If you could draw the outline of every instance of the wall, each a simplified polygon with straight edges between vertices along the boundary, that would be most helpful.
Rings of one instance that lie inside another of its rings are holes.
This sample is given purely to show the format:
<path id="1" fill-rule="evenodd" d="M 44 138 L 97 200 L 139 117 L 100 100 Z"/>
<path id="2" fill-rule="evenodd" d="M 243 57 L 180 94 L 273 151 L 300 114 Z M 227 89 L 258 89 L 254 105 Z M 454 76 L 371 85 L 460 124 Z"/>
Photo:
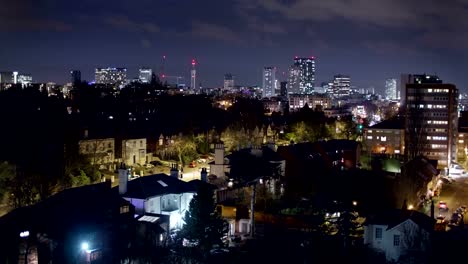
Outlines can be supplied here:
<path id="1" fill-rule="evenodd" d="M 79 141 L 79 150 L 80 154 L 85 155 L 89 159 L 92 164 L 99 164 L 97 165 L 112 163 L 115 159 L 115 140 L 112 138 L 108 138 L 106 139 L 93 139 L 83 140 Z"/>
<path id="2" fill-rule="evenodd" d="M 122 142 L 122 161 L 126 164 L 131 166 L 132 165 L 138 164 L 142 165 L 146 163 L 146 153 L 147 145 L 146 138 L 142 138 L 138 139 L 134 139 L 124 140 Z"/>

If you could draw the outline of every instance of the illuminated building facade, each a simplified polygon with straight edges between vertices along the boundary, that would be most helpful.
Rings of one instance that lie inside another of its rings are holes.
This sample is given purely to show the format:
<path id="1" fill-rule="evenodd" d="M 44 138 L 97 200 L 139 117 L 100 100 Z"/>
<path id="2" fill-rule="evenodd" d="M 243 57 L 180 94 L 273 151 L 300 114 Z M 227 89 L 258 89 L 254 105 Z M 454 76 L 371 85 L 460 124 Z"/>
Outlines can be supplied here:
<path id="1" fill-rule="evenodd" d="M 105 84 L 116 85 L 120 85 L 125 83 L 127 78 L 127 69 L 125 68 L 96 68 L 95 73 L 95 80 L 97 84 Z"/>
<path id="2" fill-rule="evenodd" d="M 299 71 L 299 93 L 309 93 L 313 92 L 313 89 L 315 85 L 315 57 L 305 58 L 294 57 L 294 65 Z"/>
<path id="3" fill-rule="evenodd" d="M 145 67 L 143 67 L 139 69 L 139 81 L 142 83 L 149 83 L 151 82 L 152 74 L 152 69 Z"/>
<path id="4" fill-rule="evenodd" d="M 398 99 L 397 88 L 397 83 L 396 79 L 392 78 L 391 79 L 387 79 L 385 83 L 385 95 L 387 100 L 394 100 Z"/>
<path id="5" fill-rule="evenodd" d="M 406 94 L 405 147 L 406 145 L 405 153 L 411 157 L 419 155 L 423 155 L 430 159 L 438 160 L 438 167 L 443 168 L 449 166 L 456 158 L 458 122 L 457 102 L 458 96 L 458 91 L 455 85 L 438 83 L 420 83 L 406 84 Z"/>
<path id="6" fill-rule="evenodd" d="M 276 68 L 274 67 L 264 67 L 263 74 L 263 97 L 270 97 L 275 96 L 276 84 Z"/>

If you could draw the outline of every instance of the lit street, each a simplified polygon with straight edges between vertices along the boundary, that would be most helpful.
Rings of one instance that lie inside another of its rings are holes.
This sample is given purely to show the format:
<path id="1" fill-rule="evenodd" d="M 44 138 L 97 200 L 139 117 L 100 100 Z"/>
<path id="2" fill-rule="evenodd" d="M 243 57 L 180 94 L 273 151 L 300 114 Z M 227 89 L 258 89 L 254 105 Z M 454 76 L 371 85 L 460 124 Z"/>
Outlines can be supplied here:
<path id="1" fill-rule="evenodd" d="M 443 201 L 447 203 L 447 207 L 449 208 L 448 212 L 446 215 L 449 221 L 451 215 L 456 209 L 462 205 L 468 205 L 468 177 L 462 177 L 464 178 L 459 178 L 451 184 L 444 184 L 442 188 L 441 193 L 439 200 L 436 200 L 435 207 L 435 214 L 437 215 L 439 211 L 438 206 L 438 201 Z M 466 216 L 464 221 L 466 225 L 468 222 Z"/>

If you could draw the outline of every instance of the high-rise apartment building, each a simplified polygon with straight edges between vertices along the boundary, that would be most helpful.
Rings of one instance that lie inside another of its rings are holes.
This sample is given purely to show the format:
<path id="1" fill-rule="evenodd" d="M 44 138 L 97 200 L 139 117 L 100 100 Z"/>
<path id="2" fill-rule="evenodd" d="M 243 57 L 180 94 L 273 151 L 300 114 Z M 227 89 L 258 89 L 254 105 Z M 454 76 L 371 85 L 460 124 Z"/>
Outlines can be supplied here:
<path id="1" fill-rule="evenodd" d="M 308 93 L 313 92 L 313 89 L 315 85 L 315 57 L 305 58 L 294 57 L 294 66 L 295 66 L 299 69 L 300 73 L 299 78 L 299 89 L 300 89 L 299 93 Z"/>
<path id="2" fill-rule="evenodd" d="M 151 82 L 152 74 L 152 69 L 147 67 L 143 67 L 139 69 L 139 81 L 142 83 L 149 83 Z"/>
<path id="3" fill-rule="evenodd" d="M 405 85 L 406 118 L 405 121 L 405 153 L 409 159 L 419 155 L 423 155 L 430 159 L 438 160 L 438 168 L 448 167 L 456 157 L 456 139 L 458 123 L 457 105 L 458 91 L 454 85 L 450 84 L 443 84 L 440 79 L 435 78 L 430 82 L 431 77 L 421 76 L 415 76 L 412 83 Z"/>
<path id="4" fill-rule="evenodd" d="M 289 69 L 288 84 L 287 88 L 288 94 L 301 94 L 303 91 L 301 93 L 300 84 L 301 71 L 299 67 L 295 65 L 292 65 Z"/>
<path id="5" fill-rule="evenodd" d="M 435 75 L 417 74 L 401 74 L 400 81 L 400 85 L 399 89 L 400 91 L 401 105 L 404 107 L 406 104 L 406 85 L 409 84 L 434 84 L 443 83 L 443 82 L 439 77 Z"/>
<path id="6" fill-rule="evenodd" d="M 232 90 L 234 87 L 234 76 L 230 73 L 228 73 L 224 75 L 224 86 L 223 86 L 225 90 Z"/>
<path id="7" fill-rule="evenodd" d="M 263 72 L 263 97 L 270 97 L 275 96 L 276 84 L 276 68 L 274 67 L 264 67 Z"/>
<path id="8" fill-rule="evenodd" d="M 77 70 L 71 70 L 70 75 L 71 73 L 71 81 L 72 85 L 75 85 L 81 83 L 81 71 Z"/>
<path id="9" fill-rule="evenodd" d="M 126 82 L 127 76 L 127 69 L 125 68 L 96 68 L 95 75 L 95 80 L 97 84 L 105 84 L 116 85 L 120 85 Z"/>
<path id="10" fill-rule="evenodd" d="M 396 79 L 392 78 L 388 79 L 387 79 L 385 83 L 385 95 L 387 100 L 396 100 L 398 99 L 397 88 L 397 83 Z"/>
<path id="11" fill-rule="evenodd" d="M 339 74 L 341 75 L 335 75 L 333 81 L 333 83 L 331 87 L 329 87 L 329 93 L 336 97 L 341 97 L 345 96 L 350 95 L 351 87 L 351 80 L 349 76 Z"/>
<path id="12" fill-rule="evenodd" d="M 0 83 L 5 84 L 12 84 L 13 82 L 13 72 L 0 72 Z"/>

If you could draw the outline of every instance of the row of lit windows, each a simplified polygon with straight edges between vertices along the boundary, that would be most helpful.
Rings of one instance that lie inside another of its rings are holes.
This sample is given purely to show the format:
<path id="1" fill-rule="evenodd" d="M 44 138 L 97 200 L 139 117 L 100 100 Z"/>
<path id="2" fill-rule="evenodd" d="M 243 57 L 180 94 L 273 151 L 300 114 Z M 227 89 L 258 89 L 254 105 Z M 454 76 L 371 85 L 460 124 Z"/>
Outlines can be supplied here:
<path id="1" fill-rule="evenodd" d="M 434 136 L 430 137 L 432 136 L 427 136 L 427 139 L 430 140 L 447 140 L 447 137 L 439 136 Z"/>
<path id="2" fill-rule="evenodd" d="M 448 124 L 448 121 L 434 120 L 429 120 L 428 119 L 427 124 L 429 124 L 444 125 L 445 123 L 445 125 Z"/>
<path id="3" fill-rule="evenodd" d="M 400 134 L 400 131 L 396 130 L 398 131 L 388 130 L 376 130 L 375 129 L 375 133 L 390 133 L 394 132 L 396 134 Z M 373 133 L 374 131 L 374 130 L 369 130 L 371 129 L 367 130 L 367 133 Z"/>
<path id="4" fill-rule="evenodd" d="M 447 145 L 437 144 L 432 144 L 431 147 L 433 149 L 447 149 Z"/>

